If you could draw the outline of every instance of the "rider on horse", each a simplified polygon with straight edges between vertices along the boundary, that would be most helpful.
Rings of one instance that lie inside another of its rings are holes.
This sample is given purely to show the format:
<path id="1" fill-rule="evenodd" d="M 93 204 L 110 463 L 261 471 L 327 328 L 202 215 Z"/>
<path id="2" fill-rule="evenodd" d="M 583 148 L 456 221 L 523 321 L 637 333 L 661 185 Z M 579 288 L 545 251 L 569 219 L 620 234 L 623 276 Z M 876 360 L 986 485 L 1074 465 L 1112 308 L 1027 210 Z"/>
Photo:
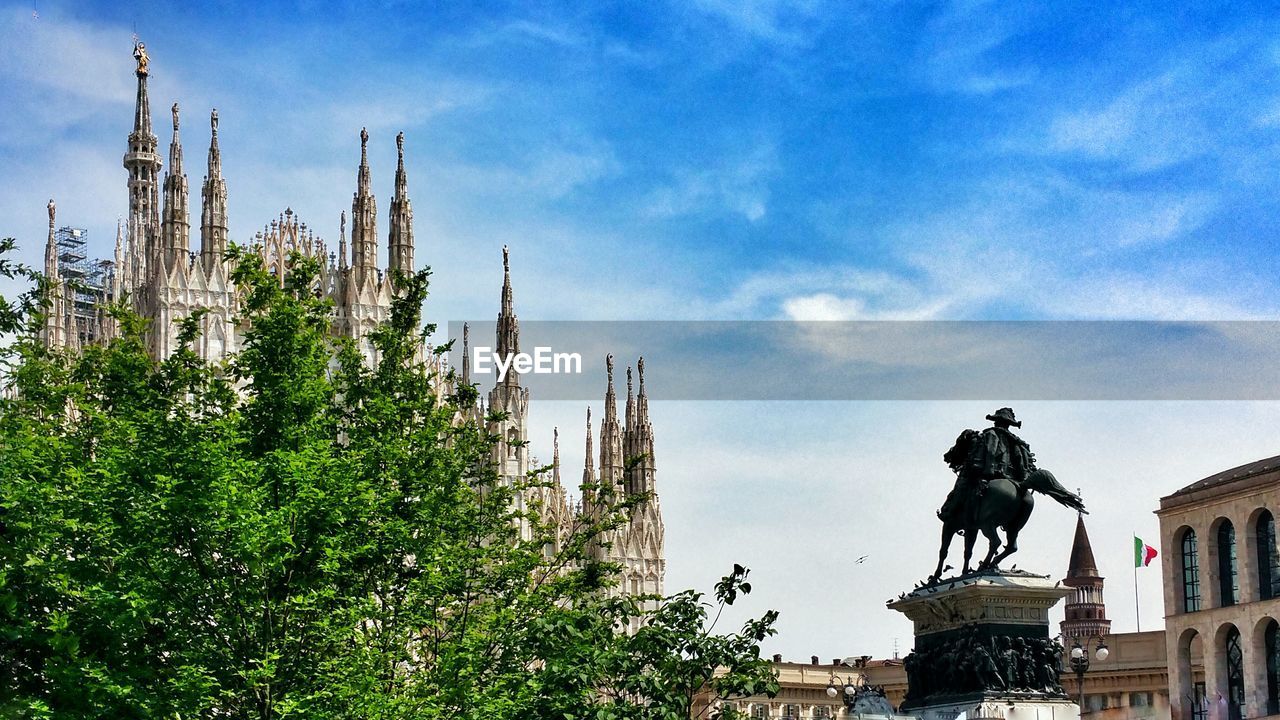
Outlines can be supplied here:
<path id="1" fill-rule="evenodd" d="M 980 433 L 972 430 L 965 430 L 943 458 L 957 475 L 955 485 L 937 514 L 944 522 L 951 518 L 959 519 L 972 512 L 990 480 L 997 478 L 1007 478 L 1020 488 L 1028 475 L 1036 469 L 1034 456 L 1028 444 L 1010 431 L 1010 427 L 1022 427 L 1011 408 L 1005 407 L 985 417 L 994 424 Z"/>

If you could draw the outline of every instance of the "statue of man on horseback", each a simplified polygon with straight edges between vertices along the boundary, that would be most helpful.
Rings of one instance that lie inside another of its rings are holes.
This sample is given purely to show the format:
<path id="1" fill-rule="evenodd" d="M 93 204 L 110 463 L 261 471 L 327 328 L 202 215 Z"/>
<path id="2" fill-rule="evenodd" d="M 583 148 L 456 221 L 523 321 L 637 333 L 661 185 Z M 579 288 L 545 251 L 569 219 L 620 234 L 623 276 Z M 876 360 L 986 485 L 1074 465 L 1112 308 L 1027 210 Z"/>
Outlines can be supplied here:
<path id="1" fill-rule="evenodd" d="M 1021 486 L 1030 472 L 1036 469 L 1034 456 L 1028 444 L 1010 431 L 1010 427 L 1021 428 L 1021 422 L 1017 420 L 1012 409 L 1005 407 L 985 417 L 994 425 L 980 432 L 969 429 L 963 431 L 952 448 L 945 453 L 943 458 L 957 476 L 955 485 L 937 515 L 945 522 L 949 519 L 962 520 L 963 516 L 974 511 L 978 500 L 993 478 L 1006 478 Z"/>
<path id="2" fill-rule="evenodd" d="M 979 565 L 979 570 L 996 568 L 999 562 L 1017 550 L 1017 536 L 1029 517 L 1033 507 L 1032 491 L 1045 494 L 1067 507 L 1085 513 L 1080 497 L 1062 487 L 1051 473 L 1036 467 L 1035 458 L 1028 444 L 1011 431 L 1011 427 L 1022 428 L 1012 409 L 1005 407 L 985 417 L 994 425 L 980 432 L 970 429 L 961 433 L 953 447 L 944 454 L 943 459 L 956 474 L 956 482 L 938 514 L 944 525 L 938 565 L 930 580 L 937 580 L 941 575 L 951 540 L 957 533 L 965 536 L 964 574 L 970 572 L 970 561 L 977 532 L 981 531 L 989 540 L 989 553 Z M 1003 551 L 997 529 L 1005 530 Z"/>

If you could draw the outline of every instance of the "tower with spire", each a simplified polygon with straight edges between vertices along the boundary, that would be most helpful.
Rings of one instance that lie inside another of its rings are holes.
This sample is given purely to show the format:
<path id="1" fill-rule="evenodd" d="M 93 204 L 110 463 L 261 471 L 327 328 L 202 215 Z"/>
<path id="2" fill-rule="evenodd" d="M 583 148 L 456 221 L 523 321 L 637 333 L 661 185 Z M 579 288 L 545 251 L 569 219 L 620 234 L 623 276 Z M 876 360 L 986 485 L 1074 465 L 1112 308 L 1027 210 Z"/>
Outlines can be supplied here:
<path id="1" fill-rule="evenodd" d="M 56 219 L 56 204 L 52 198 L 47 204 L 48 218 L 48 233 L 44 258 L 44 279 L 46 284 L 44 294 L 44 317 L 40 332 L 40 340 L 48 348 L 65 346 L 67 335 L 65 294 L 59 266 L 55 229 Z"/>
<path id="2" fill-rule="evenodd" d="M 598 486 L 594 481 L 596 475 L 590 465 L 592 440 L 589 410 L 587 429 L 587 463 L 583 478 L 583 508 L 585 513 L 596 515 L 605 506 L 623 501 L 631 502 L 631 507 L 624 523 L 608 533 L 592 546 L 597 559 L 619 564 L 622 568 L 619 584 L 612 591 L 618 594 L 663 595 L 665 587 L 665 529 L 656 487 L 653 434 L 644 377 L 644 359 L 637 360 L 639 391 L 636 395 L 631 368 L 627 368 L 627 398 L 623 426 L 619 426 L 613 377 L 614 359 L 610 354 L 606 359 L 607 382 L 604 400 L 604 416 L 601 423 Z M 586 489 L 593 486 L 599 489 L 593 494 Z M 634 631 L 639 627 L 633 623 L 629 630 Z"/>
<path id="3" fill-rule="evenodd" d="M 369 135 L 366 128 L 362 128 L 360 133 L 361 153 L 357 176 L 357 188 L 353 195 L 351 218 L 352 277 L 355 285 L 362 289 L 366 284 L 376 279 L 377 242 L 376 221 L 376 201 L 371 189 L 371 171 L 368 163 L 367 150 Z"/>
<path id="4" fill-rule="evenodd" d="M 133 129 L 128 138 L 128 147 L 122 163 L 128 172 L 129 209 L 128 218 L 129 241 L 134 248 L 132 274 L 136 283 L 147 273 L 145 262 L 159 244 L 158 235 L 160 228 L 159 175 L 162 165 L 157 151 L 158 139 L 153 133 L 148 92 L 149 60 L 144 44 L 135 40 L 133 56 L 137 62 L 136 70 L 137 88 Z"/>
<path id="5" fill-rule="evenodd" d="M 493 452 L 495 465 L 504 483 L 510 484 L 518 482 L 527 476 L 530 469 L 530 461 L 527 447 L 529 439 L 528 425 L 529 391 L 520 385 L 520 375 L 510 366 L 504 377 L 496 381 L 488 396 L 487 408 L 492 418 L 489 422 L 489 430 L 498 440 Z M 496 325 L 496 355 L 505 362 L 519 352 L 519 323 L 515 313 L 511 277 L 509 248 L 503 247 L 503 282 L 501 290 L 501 304 Z M 521 521 L 520 536 L 526 540 L 533 532 L 526 521 Z M 517 510 L 523 512 L 527 509 L 525 499 L 518 493 L 516 499 Z"/>
<path id="6" fill-rule="evenodd" d="M 164 267 L 164 275 L 183 271 L 188 263 L 189 250 L 189 194 L 187 177 L 183 171 L 183 158 L 179 130 L 179 105 L 175 102 L 172 106 L 172 139 L 169 152 L 169 169 L 165 176 L 163 212 L 161 227 Z"/>
<path id="7" fill-rule="evenodd" d="M 398 161 L 395 176 L 395 190 L 390 204 L 388 258 L 388 269 L 393 272 L 412 273 L 414 268 L 413 212 L 407 189 L 407 179 L 404 160 L 404 132 L 399 132 L 396 137 Z"/>
<path id="8" fill-rule="evenodd" d="M 1061 582 L 1074 590 L 1065 605 L 1065 617 L 1060 626 L 1063 638 L 1078 639 L 1086 643 L 1089 639 L 1102 637 L 1110 634 L 1110 621 L 1106 616 L 1103 594 L 1104 579 L 1100 576 L 1082 516 L 1078 515 L 1077 522 L 1067 575 Z"/>
<path id="9" fill-rule="evenodd" d="M 207 168 L 202 187 L 201 198 L 200 261 L 205 273 L 211 273 L 220 266 L 228 247 L 227 186 L 222 174 L 221 156 L 218 140 L 218 110 L 212 109 L 210 115 L 211 138 L 207 158 Z"/>

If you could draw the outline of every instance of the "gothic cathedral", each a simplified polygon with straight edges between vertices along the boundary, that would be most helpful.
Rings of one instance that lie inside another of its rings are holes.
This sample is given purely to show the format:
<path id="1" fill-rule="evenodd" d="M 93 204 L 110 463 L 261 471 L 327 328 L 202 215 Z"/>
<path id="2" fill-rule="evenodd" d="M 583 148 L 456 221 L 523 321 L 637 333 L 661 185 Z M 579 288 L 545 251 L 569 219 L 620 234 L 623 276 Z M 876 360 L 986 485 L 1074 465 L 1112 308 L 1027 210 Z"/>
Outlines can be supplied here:
<path id="1" fill-rule="evenodd" d="M 41 336 L 46 344 L 77 353 L 83 344 L 108 341 L 117 330 L 104 307 L 125 297 L 148 323 L 147 340 L 152 356 L 165 357 L 175 349 L 180 321 L 198 309 L 205 309 L 194 351 L 208 361 L 217 362 L 238 351 L 243 332 L 237 321 L 238 298 L 225 257 L 229 241 L 227 185 L 222 173 L 217 110 L 211 112 L 207 170 L 201 187 L 198 253 L 190 248 L 189 189 L 183 166 L 179 106 L 173 103 L 168 168 L 161 181 L 162 162 L 152 127 L 148 90 L 149 60 L 144 44 L 135 43 L 137 90 L 134 121 L 123 163 L 128 173 L 128 217 L 123 226 L 118 224 L 114 258 L 97 264 L 106 269 L 96 298 L 86 297 L 83 286 L 73 287 L 58 240 L 68 229 L 56 230 L 54 202 L 49 203 L 49 233 L 43 268 L 53 290 Z M 282 277 L 294 252 L 320 260 L 322 290 L 333 304 L 331 333 L 355 339 L 369 360 L 374 360 L 374 347 L 363 338 L 390 314 L 393 273 L 414 271 L 413 213 L 408 194 L 403 132 L 396 137 L 398 160 L 388 222 L 387 269 L 378 268 L 376 207 L 367 155 L 368 132 L 361 130 L 361 156 L 351 210 L 350 252 L 347 237 L 347 214 L 342 212 L 336 253 L 288 208 L 251 238 L 269 269 Z M 638 360 L 638 394 L 628 367 L 624 424 L 619 425 L 612 359 L 609 355 L 598 465 L 594 464 L 590 409 L 587 413 L 584 485 L 613 488 L 616 496 L 649 495 L 633 509 L 626 523 L 592 546 L 595 557 L 622 565 L 617 593 L 662 595 L 665 589 L 664 527 L 656 490 L 653 433 L 644 381 L 644 360 Z M 487 407 L 472 408 L 466 420 L 482 424 L 491 410 L 505 411 L 505 419 L 491 422 L 490 431 L 499 439 L 493 457 L 501 476 L 510 482 L 541 466 L 529 453 L 529 393 L 516 372 L 510 372 L 488 392 Z M 591 491 L 573 503 L 560 480 L 559 441 L 556 433 L 552 466 L 554 482 L 535 497 L 518 497 L 519 510 L 537 506 L 556 527 L 570 528 L 577 517 L 599 511 Z M 504 273 L 497 327 L 497 354 L 503 358 L 519 352 L 519 325 L 515 314 L 508 251 L 504 248 Z M 465 337 L 461 382 L 470 383 Z"/>

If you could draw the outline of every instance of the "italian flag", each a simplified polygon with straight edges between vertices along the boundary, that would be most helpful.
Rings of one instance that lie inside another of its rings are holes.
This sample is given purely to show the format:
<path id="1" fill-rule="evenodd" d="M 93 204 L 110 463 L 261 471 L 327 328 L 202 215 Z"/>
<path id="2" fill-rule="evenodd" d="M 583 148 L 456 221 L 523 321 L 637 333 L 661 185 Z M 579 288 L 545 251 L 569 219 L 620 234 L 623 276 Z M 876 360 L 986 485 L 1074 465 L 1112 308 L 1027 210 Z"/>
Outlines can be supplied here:
<path id="1" fill-rule="evenodd" d="M 1153 547 L 1144 543 L 1140 538 L 1134 535 L 1134 547 L 1135 567 L 1143 567 L 1148 566 L 1153 559 L 1158 555 L 1157 550 Z"/>

